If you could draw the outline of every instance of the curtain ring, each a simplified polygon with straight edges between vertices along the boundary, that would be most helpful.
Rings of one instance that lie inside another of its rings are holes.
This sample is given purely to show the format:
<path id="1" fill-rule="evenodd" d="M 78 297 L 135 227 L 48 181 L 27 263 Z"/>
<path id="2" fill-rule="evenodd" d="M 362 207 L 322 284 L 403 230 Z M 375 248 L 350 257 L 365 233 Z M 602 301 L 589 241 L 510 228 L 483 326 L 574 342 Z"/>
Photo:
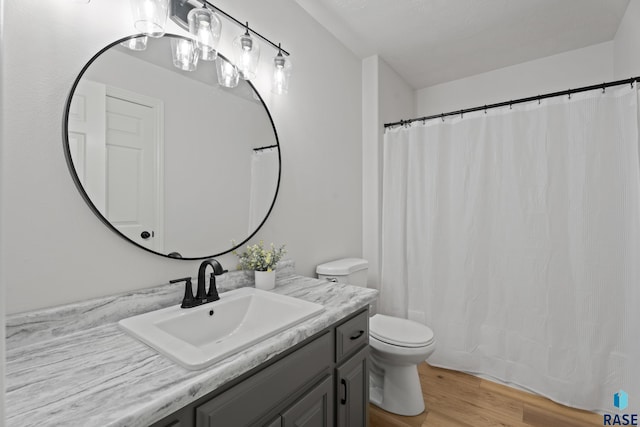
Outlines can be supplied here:
<path id="1" fill-rule="evenodd" d="M 539 94 L 537 100 L 538 101 L 538 105 L 542 104 L 541 103 L 541 98 Z"/>
<path id="2" fill-rule="evenodd" d="M 631 79 L 630 84 L 631 89 L 633 89 L 634 85 L 635 79 Z"/>
<path id="3" fill-rule="evenodd" d="M 568 99 L 571 100 L 571 94 L 572 96 L 571 90 L 569 90 L 567 91 L 568 95 Z"/>
<path id="4" fill-rule="evenodd" d="M 487 105 L 485 105 L 484 108 L 484 114 L 487 114 Z"/>
<path id="5" fill-rule="evenodd" d="M 603 83 L 602 90 L 602 94 L 605 94 L 606 92 L 606 87 L 604 81 Z"/>
<path id="6" fill-rule="evenodd" d="M 463 118 L 464 111 L 462 110 L 460 111 L 461 119 Z"/>
<path id="7" fill-rule="evenodd" d="M 444 113 L 441 114 L 441 119 L 444 124 L 445 118 Z"/>
<path id="8" fill-rule="evenodd" d="M 510 111 L 512 108 L 512 102 L 514 101 L 510 101 L 509 103 Z"/>
<path id="9" fill-rule="evenodd" d="M 423 127 L 426 123 L 426 118 L 423 118 L 422 121 Z"/>

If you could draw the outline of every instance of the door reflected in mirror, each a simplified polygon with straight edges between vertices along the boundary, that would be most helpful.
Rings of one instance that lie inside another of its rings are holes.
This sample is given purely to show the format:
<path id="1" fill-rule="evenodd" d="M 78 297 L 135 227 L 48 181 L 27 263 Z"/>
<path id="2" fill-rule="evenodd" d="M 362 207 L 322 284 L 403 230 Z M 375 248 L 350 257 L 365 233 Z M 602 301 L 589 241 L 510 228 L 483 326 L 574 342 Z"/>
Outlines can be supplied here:
<path id="1" fill-rule="evenodd" d="M 173 66 L 170 39 L 180 37 L 169 35 L 158 39 L 148 38 L 146 50 L 132 50 L 115 42 L 96 55 L 87 65 L 76 81 L 65 112 L 65 128 L 67 159 L 79 190 L 98 217 L 114 231 L 138 246 L 161 255 L 193 259 L 220 255 L 233 249 L 232 241 L 239 245 L 249 239 L 265 221 L 275 203 L 280 179 L 280 151 L 274 124 L 262 99 L 251 83 L 243 80 L 233 90 L 218 85 L 215 63 L 202 61 L 194 72 L 181 71 Z"/>

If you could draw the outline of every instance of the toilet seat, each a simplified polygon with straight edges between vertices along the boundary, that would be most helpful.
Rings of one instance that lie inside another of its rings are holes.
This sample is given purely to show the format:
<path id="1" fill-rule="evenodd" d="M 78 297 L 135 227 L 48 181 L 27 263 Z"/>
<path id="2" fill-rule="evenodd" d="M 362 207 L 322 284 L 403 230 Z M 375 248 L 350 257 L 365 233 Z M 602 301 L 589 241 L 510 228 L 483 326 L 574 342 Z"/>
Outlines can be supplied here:
<path id="1" fill-rule="evenodd" d="M 434 340 L 434 334 L 432 330 L 426 326 L 417 322 L 405 319 L 380 314 L 376 314 L 370 318 L 370 336 L 379 341 L 392 345 L 401 347 L 414 348 L 429 346 Z"/>

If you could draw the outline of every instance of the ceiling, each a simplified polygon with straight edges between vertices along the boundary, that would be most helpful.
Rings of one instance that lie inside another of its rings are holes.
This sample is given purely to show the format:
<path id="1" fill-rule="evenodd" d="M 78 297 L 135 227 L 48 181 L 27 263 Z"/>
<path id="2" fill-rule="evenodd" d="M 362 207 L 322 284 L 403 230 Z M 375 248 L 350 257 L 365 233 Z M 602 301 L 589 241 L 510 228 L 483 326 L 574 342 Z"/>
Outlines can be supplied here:
<path id="1" fill-rule="evenodd" d="M 357 55 L 362 58 L 377 54 L 403 77 L 408 84 L 417 89 L 584 47 L 613 39 L 630 0 L 295 0 L 314 18 Z"/>

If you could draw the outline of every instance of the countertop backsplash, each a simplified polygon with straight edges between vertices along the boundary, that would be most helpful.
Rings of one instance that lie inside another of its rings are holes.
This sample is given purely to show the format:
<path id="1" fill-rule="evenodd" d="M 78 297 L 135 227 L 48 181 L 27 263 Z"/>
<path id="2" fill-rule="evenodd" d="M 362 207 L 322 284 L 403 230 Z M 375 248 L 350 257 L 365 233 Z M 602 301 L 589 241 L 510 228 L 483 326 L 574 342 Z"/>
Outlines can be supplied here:
<path id="1" fill-rule="evenodd" d="M 79 331 L 110 323 L 114 323 L 124 318 L 167 307 L 180 304 L 184 294 L 184 282 L 175 284 L 167 284 L 116 295 L 88 300 L 50 308 L 10 315 L 6 317 L 6 349 L 9 350 L 63 336 Z M 253 271 L 235 270 L 216 277 L 216 282 L 219 293 L 243 287 L 254 286 L 254 278 Z M 291 260 L 281 260 L 276 271 L 276 278 L 281 279 L 295 274 L 295 262 Z M 193 286 L 197 284 L 197 277 L 193 277 Z"/>

